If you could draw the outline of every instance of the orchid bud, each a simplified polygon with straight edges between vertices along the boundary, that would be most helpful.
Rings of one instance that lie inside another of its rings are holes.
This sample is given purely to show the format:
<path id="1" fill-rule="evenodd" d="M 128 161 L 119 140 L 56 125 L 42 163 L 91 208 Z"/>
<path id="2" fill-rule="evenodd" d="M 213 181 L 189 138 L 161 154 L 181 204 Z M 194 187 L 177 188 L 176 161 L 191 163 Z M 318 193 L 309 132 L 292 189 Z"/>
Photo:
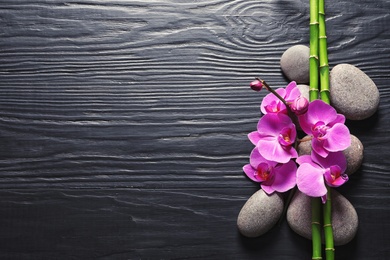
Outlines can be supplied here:
<path id="1" fill-rule="evenodd" d="M 253 81 L 250 84 L 251 89 L 258 92 L 259 91 L 262 89 L 263 85 L 262 81 L 261 81 L 257 79 Z"/>
<path id="2" fill-rule="evenodd" d="M 305 97 L 301 96 L 295 99 L 294 99 L 290 105 L 291 110 L 297 115 L 301 115 L 307 112 L 309 104 L 309 102 Z"/>

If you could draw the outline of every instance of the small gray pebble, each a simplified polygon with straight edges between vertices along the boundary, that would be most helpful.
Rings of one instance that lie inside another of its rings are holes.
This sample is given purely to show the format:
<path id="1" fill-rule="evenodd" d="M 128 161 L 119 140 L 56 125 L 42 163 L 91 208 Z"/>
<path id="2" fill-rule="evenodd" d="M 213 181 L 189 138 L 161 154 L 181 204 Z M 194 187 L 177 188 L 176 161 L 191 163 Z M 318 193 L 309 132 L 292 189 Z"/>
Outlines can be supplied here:
<path id="1" fill-rule="evenodd" d="M 280 65 L 283 72 L 290 81 L 295 81 L 299 84 L 305 84 L 309 83 L 309 62 L 310 50 L 308 46 L 302 45 L 294 45 L 286 50 L 283 54 L 280 61 Z"/>
<path id="2" fill-rule="evenodd" d="M 298 84 L 297 86 L 300 91 L 302 96 L 306 98 L 308 101 L 309 99 L 309 87 L 310 89 L 309 85 L 302 84 Z"/>
<path id="3" fill-rule="evenodd" d="M 351 145 L 345 150 L 343 152 L 346 158 L 347 162 L 347 168 L 345 172 L 346 174 L 350 175 L 356 172 L 360 167 L 362 163 L 363 159 L 363 145 L 359 139 L 355 136 L 354 135 L 350 135 L 351 139 Z M 298 146 L 297 151 L 299 156 L 306 155 L 310 155 L 312 150 L 311 143 L 310 141 L 304 141 L 306 142 L 301 142 Z"/>
<path id="4" fill-rule="evenodd" d="M 282 213 L 284 205 L 283 198 L 279 193 L 275 192 L 271 195 L 267 195 L 261 188 L 260 190 L 253 194 L 244 205 L 241 210 L 238 216 L 237 223 L 238 229 L 243 236 L 250 237 L 257 237 L 264 234 L 272 228 L 276 223 L 279 219 Z"/>
<path id="5" fill-rule="evenodd" d="M 345 115 L 345 117 L 351 120 L 360 120 L 365 119 L 373 115 L 376 111 L 379 105 L 380 95 L 377 87 L 373 81 L 362 71 L 353 65 L 347 64 L 338 64 L 330 71 L 330 92 L 331 104 L 341 113 Z"/>
<path id="6" fill-rule="evenodd" d="M 344 245 L 351 241 L 356 235 L 358 228 L 358 216 L 356 211 L 352 204 L 347 199 L 334 189 L 332 189 L 332 220 L 334 243 L 337 246 Z M 298 234 L 306 238 L 311 240 L 311 198 L 297 190 L 287 210 L 287 221 L 292 230 Z"/>

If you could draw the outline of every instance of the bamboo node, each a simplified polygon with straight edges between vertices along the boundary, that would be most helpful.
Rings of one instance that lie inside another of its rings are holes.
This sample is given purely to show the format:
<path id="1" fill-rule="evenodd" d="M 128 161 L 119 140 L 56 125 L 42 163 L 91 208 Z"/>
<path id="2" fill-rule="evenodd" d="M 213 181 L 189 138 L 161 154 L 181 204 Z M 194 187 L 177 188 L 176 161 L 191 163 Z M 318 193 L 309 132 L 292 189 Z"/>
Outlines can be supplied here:
<path id="1" fill-rule="evenodd" d="M 316 88 L 309 88 L 309 91 L 314 91 L 318 92 L 318 89 Z"/>
<path id="2" fill-rule="evenodd" d="M 325 36 L 319 36 L 319 39 L 326 39 L 327 38 L 326 34 Z"/>
<path id="3" fill-rule="evenodd" d="M 328 89 L 323 89 L 319 91 L 322 93 L 323 92 L 330 92 L 330 90 Z M 330 201 L 330 199 L 327 199 L 327 201 Z"/>
<path id="4" fill-rule="evenodd" d="M 312 260 L 322 260 L 322 257 L 312 257 Z"/>
<path id="5" fill-rule="evenodd" d="M 314 58 L 318 60 L 318 56 L 316 55 L 311 55 L 310 54 L 309 59 L 312 58 Z"/>
<path id="6" fill-rule="evenodd" d="M 311 222 L 311 224 L 320 225 L 320 223 L 318 222 L 313 221 L 315 222 Z"/>
<path id="7" fill-rule="evenodd" d="M 320 23 L 317 21 L 313 22 L 310 22 L 309 25 L 318 25 Z"/>
<path id="8" fill-rule="evenodd" d="M 324 228 L 327 227 L 332 227 L 332 224 L 324 224 L 323 226 Z"/>
<path id="9" fill-rule="evenodd" d="M 335 251 L 335 249 L 333 248 L 325 248 L 326 251 Z"/>
<path id="10" fill-rule="evenodd" d="M 329 64 L 322 64 L 324 65 L 320 65 L 320 68 L 329 67 Z"/>

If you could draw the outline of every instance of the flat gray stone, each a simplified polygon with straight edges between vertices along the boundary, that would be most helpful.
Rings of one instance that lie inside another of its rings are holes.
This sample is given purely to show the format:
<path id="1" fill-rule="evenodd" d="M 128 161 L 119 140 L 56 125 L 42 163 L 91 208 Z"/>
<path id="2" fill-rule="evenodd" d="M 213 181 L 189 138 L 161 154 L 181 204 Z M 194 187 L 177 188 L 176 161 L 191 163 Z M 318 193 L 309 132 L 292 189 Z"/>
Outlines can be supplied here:
<path id="1" fill-rule="evenodd" d="M 330 93 L 331 103 L 339 113 L 343 114 L 347 118 L 351 120 L 360 120 L 365 119 L 373 115 L 376 111 L 379 105 L 380 98 L 378 89 L 374 82 L 362 71 L 353 65 L 347 64 L 338 64 L 330 71 Z"/>
<path id="2" fill-rule="evenodd" d="M 345 172 L 347 175 L 351 175 L 357 171 L 360 167 L 363 161 L 363 145 L 359 139 L 355 136 L 354 135 L 350 135 L 351 139 L 351 145 L 345 150 L 343 152 L 346 158 L 347 162 L 347 168 Z M 311 144 L 310 140 L 305 142 L 301 142 L 298 146 L 297 151 L 299 156 L 306 155 L 310 155 L 312 150 Z"/>
<path id="3" fill-rule="evenodd" d="M 241 210 L 238 216 L 237 223 L 238 229 L 243 236 L 250 237 L 257 237 L 264 234 L 272 228 L 276 224 L 280 217 L 282 213 L 284 205 L 283 199 L 280 194 L 275 192 L 271 195 L 267 195 L 262 189 L 253 194 L 244 205 Z"/>
<path id="4" fill-rule="evenodd" d="M 299 84 L 305 84 L 309 83 L 309 62 L 310 50 L 308 46 L 302 45 L 294 45 L 286 50 L 283 54 L 280 61 L 280 65 L 283 72 L 287 78 L 291 81 L 295 81 Z"/>
<path id="5" fill-rule="evenodd" d="M 332 188 L 332 220 L 334 243 L 337 246 L 344 245 L 350 242 L 356 235 L 358 228 L 358 216 L 356 211 L 352 204 L 343 196 Z M 287 221 L 291 229 L 298 234 L 306 238 L 311 240 L 311 198 L 297 190 L 287 210 Z"/>

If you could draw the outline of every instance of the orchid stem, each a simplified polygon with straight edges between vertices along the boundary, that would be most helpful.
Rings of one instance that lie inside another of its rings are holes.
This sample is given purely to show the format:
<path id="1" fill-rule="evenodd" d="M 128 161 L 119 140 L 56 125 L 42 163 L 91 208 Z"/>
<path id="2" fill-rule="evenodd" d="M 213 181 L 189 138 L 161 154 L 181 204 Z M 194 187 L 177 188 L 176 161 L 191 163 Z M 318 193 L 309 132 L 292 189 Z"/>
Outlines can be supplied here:
<path id="1" fill-rule="evenodd" d="M 318 260 L 322 259 L 321 252 L 321 245 L 322 247 L 321 238 L 321 226 L 320 222 L 321 218 L 321 203 L 320 198 L 316 197 L 311 198 L 312 217 L 312 221 L 311 225 L 312 229 L 312 259 L 314 260 L 314 259 Z"/>
<path id="2" fill-rule="evenodd" d="M 331 198 L 331 190 L 332 189 L 327 186 L 327 190 L 328 190 L 327 194 L 327 198 L 326 202 L 323 206 L 324 229 L 325 239 L 325 251 L 326 259 L 329 260 L 334 260 L 335 250 L 334 248 L 333 231 L 332 223 L 331 212 L 332 203 Z"/>
<path id="3" fill-rule="evenodd" d="M 328 62 L 327 43 L 326 29 L 325 20 L 325 0 L 319 0 L 318 12 L 319 24 L 319 56 L 320 78 L 320 92 L 321 100 L 330 105 L 330 101 L 329 78 L 329 66 Z"/>
<path id="4" fill-rule="evenodd" d="M 319 56 L 318 50 L 319 46 L 319 23 L 318 16 L 319 18 L 318 7 L 318 0 L 310 0 L 310 44 L 309 42 L 310 47 L 309 70 L 309 79 L 310 83 L 309 93 L 310 101 L 318 99 L 319 87 L 318 71 L 319 69 L 319 60 L 318 56 Z"/>
<path id="5" fill-rule="evenodd" d="M 287 108 L 289 107 L 287 103 L 284 98 L 281 97 L 273 88 L 269 86 L 267 82 L 259 78 L 255 78 L 255 79 L 260 81 L 266 89 L 277 97 Z"/>

